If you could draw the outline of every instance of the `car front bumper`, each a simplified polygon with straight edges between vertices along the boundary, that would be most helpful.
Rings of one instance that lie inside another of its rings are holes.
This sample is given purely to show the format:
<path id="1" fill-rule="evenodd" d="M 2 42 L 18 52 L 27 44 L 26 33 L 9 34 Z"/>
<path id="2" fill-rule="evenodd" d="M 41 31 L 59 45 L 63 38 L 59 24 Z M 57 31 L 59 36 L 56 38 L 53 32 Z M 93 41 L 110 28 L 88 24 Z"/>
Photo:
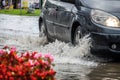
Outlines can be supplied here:
<path id="1" fill-rule="evenodd" d="M 110 34 L 102 33 L 92 32 L 91 35 L 92 40 L 91 53 L 97 55 L 99 55 L 105 57 L 119 57 L 120 59 L 120 34 Z"/>

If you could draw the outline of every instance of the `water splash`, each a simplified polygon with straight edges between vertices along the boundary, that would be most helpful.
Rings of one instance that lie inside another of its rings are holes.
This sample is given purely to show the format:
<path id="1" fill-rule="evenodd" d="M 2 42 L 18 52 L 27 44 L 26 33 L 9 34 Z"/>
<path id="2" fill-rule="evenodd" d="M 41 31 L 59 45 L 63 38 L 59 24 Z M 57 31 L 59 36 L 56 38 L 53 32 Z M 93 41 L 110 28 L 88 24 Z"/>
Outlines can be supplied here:
<path id="1" fill-rule="evenodd" d="M 38 20 L 37 22 L 38 18 L 36 17 L 24 17 L 18 16 L 2 15 L 0 18 L 2 19 L 0 23 L 0 40 L 0 44 L 3 45 L 8 45 L 12 46 L 12 45 L 17 47 L 20 51 L 25 51 L 29 50 L 32 51 L 36 51 L 44 53 L 49 53 L 53 54 L 54 57 L 55 55 L 55 63 L 70 64 L 75 64 L 88 65 L 92 65 L 90 64 L 97 65 L 93 62 L 95 61 L 84 60 L 83 58 L 86 56 L 90 55 L 90 50 L 91 40 L 89 36 L 90 35 L 87 35 L 81 39 L 80 38 L 80 43 L 76 46 L 74 46 L 70 43 L 66 43 L 61 41 L 55 40 L 55 42 L 50 43 L 46 44 L 47 42 L 45 37 L 43 36 L 39 37 Z M 12 24 L 11 22 L 7 24 L 5 23 L 10 21 L 14 22 Z M 23 28 L 24 26 L 24 30 Z"/>
<path id="2" fill-rule="evenodd" d="M 83 57 L 90 55 L 90 47 L 91 45 L 90 40 L 91 40 L 89 36 L 90 35 L 87 35 L 81 39 L 79 44 L 76 46 L 74 46 L 70 43 L 66 43 L 61 41 L 55 40 L 55 42 L 50 43 L 46 44 L 47 42 L 45 37 L 39 37 L 35 35 L 30 36 L 28 35 L 24 35 L 18 36 L 19 35 L 14 36 L 16 35 L 12 36 L 14 35 L 9 36 L 11 35 L 7 36 L 5 42 L 4 40 L 4 44 L 17 46 L 20 51 L 24 50 L 28 51 L 26 50 L 32 51 L 36 51 L 44 53 L 50 53 L 55 56 L 55 63 L 62 63 L 71 64 L 75 64 L 90 65 L 95 63 L 91 61 L 84 60 Z M 2 41 L 3 43 L 3 40 Z"/>

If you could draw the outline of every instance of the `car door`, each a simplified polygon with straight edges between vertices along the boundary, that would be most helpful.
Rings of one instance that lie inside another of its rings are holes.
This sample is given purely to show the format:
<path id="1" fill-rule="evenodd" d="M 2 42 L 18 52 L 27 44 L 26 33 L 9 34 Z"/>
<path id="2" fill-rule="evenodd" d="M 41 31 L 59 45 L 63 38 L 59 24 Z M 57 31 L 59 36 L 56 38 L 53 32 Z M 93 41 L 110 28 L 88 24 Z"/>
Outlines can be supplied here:
<path id="1" fill-rule="evenodd" d="M 46 0 L 46 3 L 43 10 L 44 14 L 43 12 L 45 18 L 45 22 L 47 27 L 48 34 L 53 37 L 54 37 L 55 32 L 55 28 L 53 23 L 56 19 L 56 15 L 57 17 L 56 13 L 55 9 L 56 11 L 56 5 L 55 5 L 57 0 Z"/>
<path id="2" fill-rule="evenodd" d="M 56 19 L 54 26 L 55 24 L 55 33 L 56 35 L 55 36 L 60 39 L 66 40 L 66 41 L 70 40 L 70 34 L 71 36 L 69 28 L 70 26 L 71 21 L 72 23 L 73 17 L 72 9 L 74 6 L 75 0 L 60 0 L 59 2 L 58 0 L 57 7 L 57 21 Z"/>

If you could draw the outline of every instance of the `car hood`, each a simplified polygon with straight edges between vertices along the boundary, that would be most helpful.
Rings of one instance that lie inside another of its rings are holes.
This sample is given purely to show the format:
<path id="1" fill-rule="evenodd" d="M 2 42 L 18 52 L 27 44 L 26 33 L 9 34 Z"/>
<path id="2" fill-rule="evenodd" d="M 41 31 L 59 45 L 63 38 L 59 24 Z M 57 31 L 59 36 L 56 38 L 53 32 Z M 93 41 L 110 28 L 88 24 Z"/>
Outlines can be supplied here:
<path id="1" fill-rule="evenodd" d="M 120 12 L 120 0 L 82 0 L 83 5 L 90 8 L 104 10 L 104 11 L 113 12 Z"/>

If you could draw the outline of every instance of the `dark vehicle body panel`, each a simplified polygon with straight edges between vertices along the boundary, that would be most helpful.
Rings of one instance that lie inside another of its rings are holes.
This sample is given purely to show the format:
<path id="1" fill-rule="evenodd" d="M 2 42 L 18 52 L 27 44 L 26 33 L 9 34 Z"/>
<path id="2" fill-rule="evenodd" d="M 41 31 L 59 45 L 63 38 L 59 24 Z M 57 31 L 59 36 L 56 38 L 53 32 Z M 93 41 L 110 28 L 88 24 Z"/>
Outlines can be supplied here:
<path id="1" fill-rule="evenodd" d="M 84 34 L 90 34 L 93 40 L 93 45 L 92 50 L 96 51 L 95 54 L 99 53 L 105 55 L 104 53 L 106 53 L 108 55 L 112 54 L 111 55 L 115 54 L 116 56 L 120 55 L 120 28 L 115 28 L 109 27 L 109 28 L 105 26 L 98 24 L 91 20 L 91 18 L 90 13 L 92 9 L 96 9 L 99 10 L 104 11 L 111 14 L 115 16 L 119 19 L 120 19 L 120 1 L 118 0 L 75 0 L 75 1 L 74 5 L 73 3 L 64 2 L 60 0 L 46 0 L 46 3 L 42 10 L 42 17 L 44 21 L 46 26 L 45 26 L 47 30 L 49 37 L 53 38 L 54 39 L 59 39 L 68 42 L 72 42 L 72 36 L 75 26 L 79 24 L 80 28 L 81 27 L 83 35 Z M 111 47 L 112 44 L 116 44 L 118 47 L 117 49 L 113 50 Z"/>

